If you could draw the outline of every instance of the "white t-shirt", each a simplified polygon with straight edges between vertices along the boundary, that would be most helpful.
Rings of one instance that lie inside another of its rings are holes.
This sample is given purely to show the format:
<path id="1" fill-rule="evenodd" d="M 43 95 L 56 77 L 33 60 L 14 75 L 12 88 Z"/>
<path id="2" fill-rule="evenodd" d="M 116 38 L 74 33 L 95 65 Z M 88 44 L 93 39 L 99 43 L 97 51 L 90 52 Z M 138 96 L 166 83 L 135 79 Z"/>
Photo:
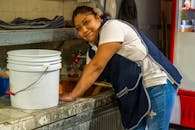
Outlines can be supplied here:
<path id="1" fill-rule="evenodd" d="M 122 46 L 120 50 L 116 53 L 123 56 L 137 63 L 141 66 L 143 75 L 143 84 L 146 88 L 158 85 L 165 84 L 168 77 L 166 73 L 162 70 L 160 68 L 153 60 L 148 54 L 147 49 L 135 31 L 128 25 L 118 20 L 108 20 L 102 27 L 100 31 L 100 34 L 99 45 L 108 43 L 109 42 L 122 42 Z M 97 47 L 92 44 L 91 43 L 93 51 L 97 51 Z M 90 60 L 88 56 L 87 60 L 87 64 Z"/>

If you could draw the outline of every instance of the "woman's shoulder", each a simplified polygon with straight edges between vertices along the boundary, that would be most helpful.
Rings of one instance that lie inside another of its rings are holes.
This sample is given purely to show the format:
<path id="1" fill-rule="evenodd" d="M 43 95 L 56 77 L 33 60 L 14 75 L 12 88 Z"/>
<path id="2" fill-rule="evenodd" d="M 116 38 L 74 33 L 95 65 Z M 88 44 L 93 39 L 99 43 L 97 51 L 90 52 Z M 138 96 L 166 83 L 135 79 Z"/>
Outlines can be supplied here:
<path id="1" fill-rule="evenodd" d="M 108 21 L 104 24 L 123 24 L 120 20 L 116 19 L 111 19 L 107 20 Z"/>
<path id="2" fill-rule="evenodd" d="M 126 22 L 116 19 L 111 19 L 107 20 L 103 26 L 106 27 L 113 27 L 120 26 L 122 28 L 131 28 L 131 26 L 129 26 Z"/>

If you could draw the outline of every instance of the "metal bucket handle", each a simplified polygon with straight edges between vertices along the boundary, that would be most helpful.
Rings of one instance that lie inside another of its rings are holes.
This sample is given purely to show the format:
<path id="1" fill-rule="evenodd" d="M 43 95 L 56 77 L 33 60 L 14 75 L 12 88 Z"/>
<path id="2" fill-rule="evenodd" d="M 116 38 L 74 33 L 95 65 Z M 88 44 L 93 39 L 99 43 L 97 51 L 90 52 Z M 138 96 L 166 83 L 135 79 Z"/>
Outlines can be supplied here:
<path id="1" fill-rule="evenodd" d="M 36 80 L 30 84 L 26 87 L 16 92 L 8 91 L 10 90 L 6 91 L 7 94 L 15 96 L 17 94 L 24 91 L 29 90 L 36 88 L 37 87 L 33 87 L 34 85 L 41 81 L 41 80 L 44 76 L 48 69 L 50 65 L 50 64 L 47 63 L 42 66 L 45 68 L 45 69 L 41 75 L 36 79 L 38 80 Z"/>

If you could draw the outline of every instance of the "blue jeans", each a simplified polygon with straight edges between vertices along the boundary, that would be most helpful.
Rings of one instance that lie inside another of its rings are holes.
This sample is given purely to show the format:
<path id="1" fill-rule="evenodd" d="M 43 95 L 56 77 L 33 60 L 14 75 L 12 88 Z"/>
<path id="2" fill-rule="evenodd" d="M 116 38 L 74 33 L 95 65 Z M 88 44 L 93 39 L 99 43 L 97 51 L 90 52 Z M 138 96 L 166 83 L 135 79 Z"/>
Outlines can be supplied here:
<path id="1" fill-rule="evenodd" d="M 154 87 L 147 88 L 147 91 L 149 95 L 151 102 L 151 110 L 149 114 L 141 121 L 137 128 L 133 129 L 134 130 L 168 130 L 169 126 L 169 123 L 173 107 L 174 104 L 177 91 L 176 86 L 172 85 L 169 80 L 168 82 L 167 80 L 167 84 L 154 86 Z"/>

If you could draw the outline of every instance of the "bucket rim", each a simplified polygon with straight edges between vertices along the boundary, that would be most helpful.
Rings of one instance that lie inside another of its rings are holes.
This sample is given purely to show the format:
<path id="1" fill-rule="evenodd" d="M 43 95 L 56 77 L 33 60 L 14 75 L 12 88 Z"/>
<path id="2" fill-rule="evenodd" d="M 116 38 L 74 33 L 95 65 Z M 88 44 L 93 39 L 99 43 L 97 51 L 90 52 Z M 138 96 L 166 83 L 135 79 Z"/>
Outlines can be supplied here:
<path id="1" fill-rule="evenodd" d="M 58 56 L 59 57 L 54 57 L 44 58 L 40 58 L 42 57 L 32 59 L 32 57 L 16 57 L 18 58 L 14 57 L 7 57 L 7 62 L 12 61 L 17 62 L 21 62 L 36 63 L 42 63 L 46 62 L 61 61 L 62 59 L 62 58 Z"/>
<path id="2" fill-rule="evenodd" d="M 7 64 L 7 68 L 9 71 L 13 71 L 28 72 L 42 72 L 46 70 L 47 67 L 47 71 L 49 71 L 60 70 L 62 66 L 62 64 L 60 63 L 53 64 L 43 65 L 34 66 L 26 65 L 22 65 L 10 63 Z"/>
<path id="3" fill-rule="evenodd" d="M 12 50 L 7 52 L 7 55 L 10 56 L 25 57 L 47 57 L 56 56 L 61 54 L 61 52 L 56 50 L 42 49 L 21 49 L 17 50 Z M 49 53 L 51 54 L 48 54 Z"/>
<path id="4" fill-rule="evenodd" d="M 7 63 L 21 65 L 25 65 L 29 66 L 27 65 L 34 66 L 39 66 L 43 65 L 47 63 L 48 64 L 56 64 L 61 63 L 61 60 L 55 60 L 48 62 L 49 61 L 43 62 L 25 62 L 13 60 L 9 60 L 8 58 Z"/>

